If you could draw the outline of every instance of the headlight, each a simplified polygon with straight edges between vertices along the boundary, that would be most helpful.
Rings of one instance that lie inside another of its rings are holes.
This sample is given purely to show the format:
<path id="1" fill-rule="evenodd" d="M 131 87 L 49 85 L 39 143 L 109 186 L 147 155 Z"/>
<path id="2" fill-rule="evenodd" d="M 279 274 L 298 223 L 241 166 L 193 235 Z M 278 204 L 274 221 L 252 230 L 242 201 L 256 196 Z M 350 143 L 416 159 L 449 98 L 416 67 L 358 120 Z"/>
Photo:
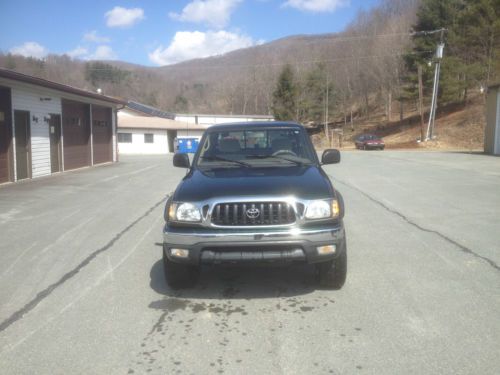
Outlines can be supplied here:
<path id="1" fill-rule="evenodd" d="M 197 222 L 201 221 L 201 214 L 199 209 L 194 204 L 190 203 L 174 203 L 170 206 L 169 213 L 169 217 L 171 220 L 178 221 Z"/>
<path id="2" fill-rule="evenodd" d="M 338 216 L 340 211 L 339 206 L 337 200 L 328 201 L 326 200 L 318 200 L 310 203 L 307 207 L 305 217 L 307 219 L 317 219 L 334 218 Z"/>

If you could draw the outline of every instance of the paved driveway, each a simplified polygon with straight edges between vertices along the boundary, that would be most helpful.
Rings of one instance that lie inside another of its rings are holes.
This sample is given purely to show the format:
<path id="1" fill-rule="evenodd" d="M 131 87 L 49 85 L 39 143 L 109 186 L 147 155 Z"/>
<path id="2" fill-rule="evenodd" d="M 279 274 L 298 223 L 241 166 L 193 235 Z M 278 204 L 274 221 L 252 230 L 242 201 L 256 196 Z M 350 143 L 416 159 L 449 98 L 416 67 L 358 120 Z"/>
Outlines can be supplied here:
<path id="1" fill-rule="evenodd" d="M 171 167 L 171 157 L 124 157 L 121 163 L 18 184 L 0 187 L 0 374 L 130 373 L 247 374 L 279 373 L 288 374 L 497 374 L 500 368 L 498 349 L 500 345 L 500 158 L 454 153 L 386 152 L 344 152 L 342 164 L 325 167 L 346 200 L 349 264 L 348 281 L 340 292 L 316 289 L 311 268 L 303 265 L 282 269 L 204 269 L 197 287 L 179 292 L 170 290 L 164 283 L 161 264 L 162 214 L 166 194 L 175 187 L 185 171 Z"/>

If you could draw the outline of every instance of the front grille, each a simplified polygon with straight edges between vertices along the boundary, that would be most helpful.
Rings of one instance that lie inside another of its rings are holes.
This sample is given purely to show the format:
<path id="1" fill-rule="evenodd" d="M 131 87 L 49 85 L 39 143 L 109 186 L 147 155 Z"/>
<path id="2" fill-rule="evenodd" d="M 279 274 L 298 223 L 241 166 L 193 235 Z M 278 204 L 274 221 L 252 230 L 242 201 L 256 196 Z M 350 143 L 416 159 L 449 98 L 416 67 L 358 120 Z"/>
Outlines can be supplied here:
<path id="1" fill-rule="evenodd" d="M 249 202 L 245 203 L 221 203 L 216 205 L 212 211 L 211 222 L 216 225 L 227 226 L 244 226 L 267 225 L 278 225 L 291 224 L 295 222 L 295 213 L 292 206 L 288 203 L 284 202 Z"/>

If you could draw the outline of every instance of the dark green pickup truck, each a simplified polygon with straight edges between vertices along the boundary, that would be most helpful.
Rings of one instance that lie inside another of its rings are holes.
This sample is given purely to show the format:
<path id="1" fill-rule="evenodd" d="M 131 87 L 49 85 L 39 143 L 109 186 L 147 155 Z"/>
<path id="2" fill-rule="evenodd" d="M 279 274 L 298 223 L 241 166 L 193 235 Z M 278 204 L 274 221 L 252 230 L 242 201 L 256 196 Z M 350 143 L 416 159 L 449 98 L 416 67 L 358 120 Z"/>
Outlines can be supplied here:
<path id="1" fill-rule="evenodd" d="M 339 289 L 345 282 L 347 269 L 346 238 L 343 222 L 344 206 L 342 197 L 334 187 L 321 166 L 340 162 L 339 150 L 325 150 L 320 162 L 308 135 L 303 126 L 293 123 L 279 122 L 219 124 L 209 128 L 202 138 L 198 149 L 191 164 L 187 154 L 178 153 L 174 155 L 174 166 L 188 168 L 188 172 L 167 202 L 165 209 L 163 256 L 166 280 L 171 287 L 187 286 L 195 281 L 201 265 L 220 264 L 288 264 L 294 262 L 315 264 L 319 283 L 324 286 Z"/>

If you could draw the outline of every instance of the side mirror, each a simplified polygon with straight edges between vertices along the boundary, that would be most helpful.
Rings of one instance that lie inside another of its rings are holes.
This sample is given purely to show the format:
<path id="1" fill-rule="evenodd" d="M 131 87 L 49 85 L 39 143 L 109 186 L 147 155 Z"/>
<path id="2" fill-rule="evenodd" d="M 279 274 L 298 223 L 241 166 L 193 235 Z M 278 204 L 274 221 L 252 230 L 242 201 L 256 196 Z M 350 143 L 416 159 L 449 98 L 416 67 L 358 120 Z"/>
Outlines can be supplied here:
<path id="1" fill-rule="evenodd" d="M 190 163 L 188 154 L 184 153 L 176 153 L 175 155 L 174 153 L 173 164 L 176 167 L 184 168 L 188 168 L 190 167 Z"/>
<path id="2" fill-rule="evenodd" d="M 322 159 L 322 164 L 335 164 L 340 162 L 341 158 L 341 156 L 339 150 L 335 149 L 328 149 L 323 152 Z"/>

